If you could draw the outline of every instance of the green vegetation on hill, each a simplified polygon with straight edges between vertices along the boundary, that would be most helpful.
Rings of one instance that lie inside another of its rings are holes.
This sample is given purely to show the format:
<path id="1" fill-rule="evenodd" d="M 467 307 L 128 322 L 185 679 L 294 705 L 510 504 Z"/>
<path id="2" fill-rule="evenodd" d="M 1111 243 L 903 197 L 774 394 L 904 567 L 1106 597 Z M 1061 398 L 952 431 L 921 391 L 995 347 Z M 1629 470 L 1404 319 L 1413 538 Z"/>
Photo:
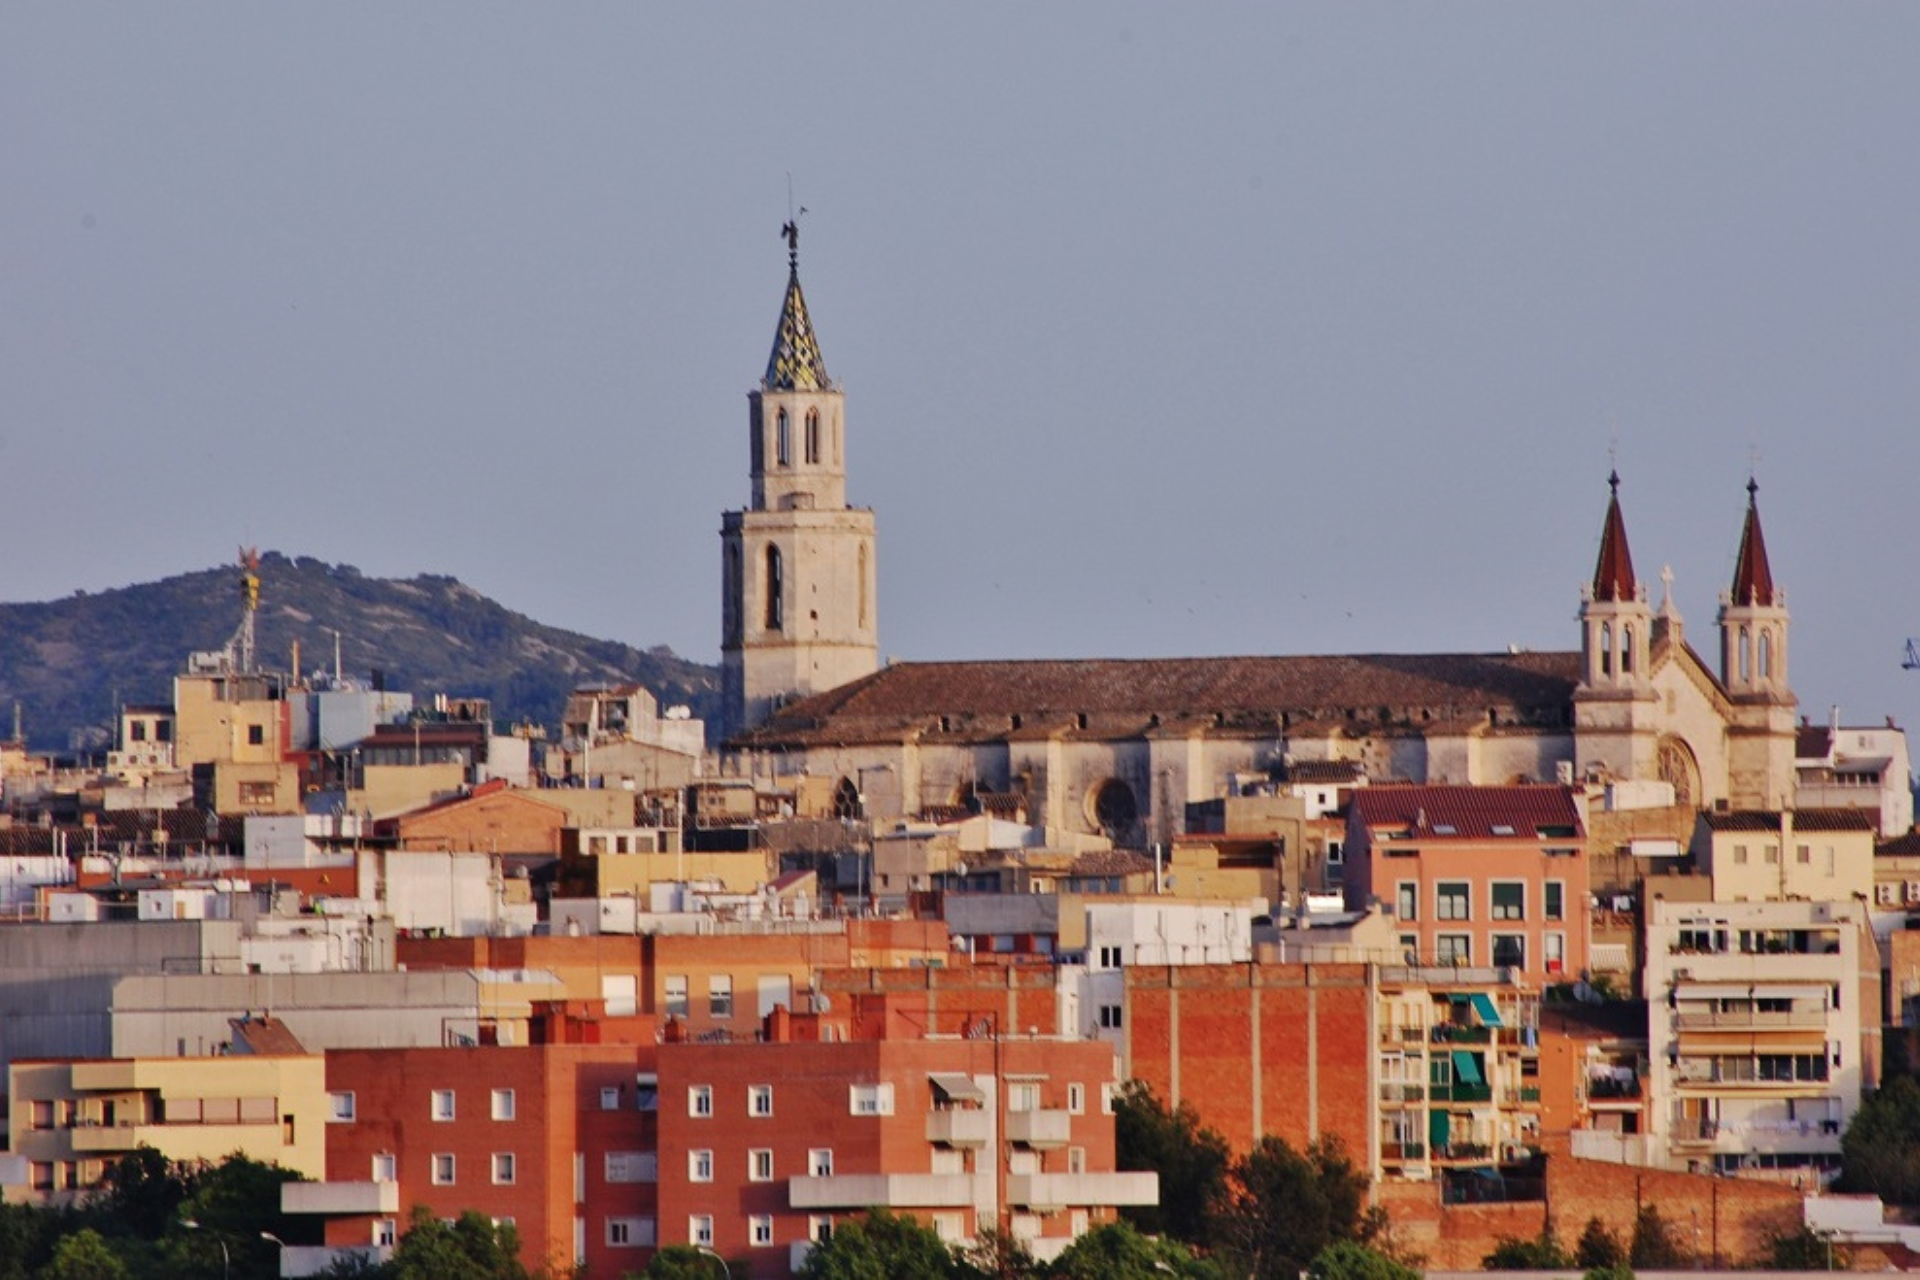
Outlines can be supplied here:
<path id="1" fill-rule="evenodd" d="M 645 650 L 549 627 L 503 607 L 450 576 L 424 575 L 405 580 L 369 578 L 349 566 L 267 552 L 260 557 L 261 603 L 256 625 L 258 663 L 285 669 L 297 640 L 306 670 L 332 665 L 334 630 L 343 634 L 343 667 L 362 681 L 378 668 L 390 689 L 412 692 L 418 701 L 435 693 L 490 698 L 498 720 L 557 725 L 568 691 L 582 684 L 637 681 L 654 691 L 664 706 L 686 703 L 696 716 L 712 719 L 719 697 L 716 668 L 681 659 L 664 647 Z M 164 703 L 171 699 L 171 683 L 191 652 L 220 649 L 237 628 L 241 614 L 237 569 L 228 566 L 56 601 L 0 605 L 0 737 L 11 731 L 12 705 L 20 702 L 27 738 L 37 749 L 65 748 L 75 730 L 108 728 L 120 703 Z"/>

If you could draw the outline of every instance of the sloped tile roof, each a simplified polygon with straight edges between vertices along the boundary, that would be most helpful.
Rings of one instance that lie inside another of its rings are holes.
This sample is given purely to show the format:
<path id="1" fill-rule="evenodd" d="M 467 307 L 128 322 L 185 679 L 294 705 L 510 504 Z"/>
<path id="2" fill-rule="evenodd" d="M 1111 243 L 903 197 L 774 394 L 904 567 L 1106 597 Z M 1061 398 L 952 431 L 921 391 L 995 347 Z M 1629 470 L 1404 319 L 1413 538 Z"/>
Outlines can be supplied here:
<path id="1" fill-rule="evenodd" d="M 1571 788 L 1547 785 L 1480 786 L 1441 785 L 1433 786 L 1371 786 L 1355 790 L 1350 812 L 1368 828 L 1405 826 L 1422 840 L 1432 837 L 1484 840 L 1510 838 L 1533 841 L 1545 830 L 1583 830 Z"/>

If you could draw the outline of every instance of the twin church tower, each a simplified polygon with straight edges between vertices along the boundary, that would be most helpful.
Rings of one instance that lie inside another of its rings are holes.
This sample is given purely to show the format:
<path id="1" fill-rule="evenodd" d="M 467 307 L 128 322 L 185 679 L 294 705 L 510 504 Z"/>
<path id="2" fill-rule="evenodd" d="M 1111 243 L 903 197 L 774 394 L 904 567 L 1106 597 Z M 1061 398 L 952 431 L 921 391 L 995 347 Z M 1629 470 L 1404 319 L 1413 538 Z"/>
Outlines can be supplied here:
<path id="1" fill-rule="evenodd" d="M 783 229 L 789 248 L 789 277 L 770 356 L 759 386 L 749 393 L 751 494 L 747 509 L 723 513 L 722 677 L 726 735 L 758 724 L 785 702 L 869 675 L 878 668 L 875 526 L 873 511 L 847 506 L 844 393 L 828 376 L 797 273 L 797 226 L 790 221 Z"/>

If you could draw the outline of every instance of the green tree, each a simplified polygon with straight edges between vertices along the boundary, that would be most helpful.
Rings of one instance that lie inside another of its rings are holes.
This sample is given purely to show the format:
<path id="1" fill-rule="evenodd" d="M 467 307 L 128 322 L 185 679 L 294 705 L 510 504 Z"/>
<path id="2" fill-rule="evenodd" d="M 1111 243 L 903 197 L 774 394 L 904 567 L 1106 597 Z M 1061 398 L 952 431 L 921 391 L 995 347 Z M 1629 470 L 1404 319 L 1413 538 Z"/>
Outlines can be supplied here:
<path id="1" fill-rule="evenodd" d="M 1845 1250 L 1835 1248 L 1830 1238 L 1803 1224 L 1796 1229 L 1770 1232 L 1767 1238 L 1762 1265 L 1775 1270 L 1806 1271 L 1842 1270 L 1851 1269 Z"/>
<path id="2" fill-rule="evenodd" d="M 1383 1215 L 1366 1210 L 1367 1181 L 1335 1139 L 1321 1139 L 1301 1154 L 1283 1140 L 1269 1135 L 1232 1167 L 1232 1191 L 1214 1220 L 1213 1249 L 1231 1275 L 1248 1274 L 1263 1280 L 1293 1280 L 1324 1248 L 1342 1241 L 1369 1243 L 1379 1231 Z"/>
<path id="3" fill-rule="evenodd" d="M 673 1244 L 659 1248 L 645 1270 L 639 1274 L 647 1280 L 718 1280 L 723 1273 L 730 1278 L 734 1273 L 734 1268 L 715 1254 L 698 1249 L 691 1245 Z"/>
<path id="4" fill-rule="evenodd" d="M 1499 1238 L 1495 1249 L 1482 1260 L 1482 1268 L 1489 1270 L 1563 1270 L 1573 1265 L 1573 1261 L 1558 1241 L 1550 1218 L 1544 1222 L 1538 1236 L 1530 1240 L 1503 1236 Z"/>
<path id="5" fill-rule="evenodd" d="M 72 1215 L 64 1210 L 49 1210 L 31 1206 L 0 1204 L 0 1280 L 25 1280 L 49 1261 L 56 1245 L 77 1229 L 70 1220 Z"/>
<path id="6" fill-rule="evenodd" d="M 932 1230 L 908 1218 L 896 1216 L 884 1209 L 870 1209 L 864 1218 L 837 1225 L 831 1237 L 815 1245 L 808 1255 L 799 1274 L 809 1280 L 890 1280 L 894 1277 L 963 1278 L 970 1271 Z"/>
<path id="7" fill-rule="evenodd" d="M 1837 1186 L 1842 1191 L 1877 1194 L 1886 1202 L 1910 1206 L 1920 1204 L 1920 1084 L 1912 1077 L 1902 1075 L 1863 1100 L 1842 1138 L 1842 1173 Z"/>
<path id="8" fill-rule="evenodd" d="M 1159 1280 L 1168 1275 L 1189 1277 L 1193 1280 L 1217 1280 L 1221 1273 L 1211 1262 L 1198 1259 L 1177 1241 L 1149 1238 L 1124 1221 L 1101 1226 L 1079 1236 L 1043 1273 L 1058 1280 Z"/>
<path id="9" fill-rule="evenodd" d="M 1583 1273 L 1582 1280 L 1635 1280 L 1635 1273 L 1629 1264 L 1622 1262 L 1612 1266 L 1592 1268 Z"/>
<path id="10" fill-rule="evenodd" d="M 443 1222 L 424 1206 L 415 1205 L 410 1214 L 408 1228 L 396 1247 L 392 1260 L 392 1275 L 398 1280 L 452 1280 L 457 1277 L 491 1280 L 529 1280 L 529 1274 L 519 1259 L 519 1237 L 513 1225 L 497 1225 L 474 1210 L 464 1211 L 453 1224 Z"/>
<path id="11" fill-rule="evenodd" d="M 1587 1271 L 1606 1270 L 1623 1266 L 1627 1263 L 1627 1252 L 1618 1235 L 1610 1230 L 1596 1216 L 1590 1218 L 1576 1246 L 1574 1263 Z"/>
<path id="12" fill-rule="evenodd" d="M 114 1235 L 127 1235 L 146 1240 L 158 1240 L 174 1227 L 190 1190 L 196 1167 L 176 1164 L 155 1148 L 143 1145 L 110 1166 L 103 1176 L 101 1185 L 86 1201 L 86 1217 Z"/>
<path id="13" fill-rule="evenodd" d="M 987 1226 L 978 1231 L 972 1244 L 963 1251 L 962 1260 L 971 1273 L 986 1280 L 1020 1280 L 1035 1274 L 1037 1265 L 1032 1254 L 1020 1239 L 993 1226 Z"/>
<path id="14" fill-rule="evenodd" d="M 129 1269 L 98 1232 L 90 1228 L 83 1228 L 61 1240 L 54 1248 L 50 1261 L 38 1274 L 46 1280 L 123 1280 L 130 1275 Z"/>
<path id="15" fill-rule="evenodd" d="M 1191 1244 L 1205 1244 L 1209 1238 L 1209 1216 L 1226 1195 L 1231 1152 L 1224 1138 L 1201 1125 L 1196 1110 L 1185 1102 L 1170 1110 L 1155 1095 L 1149 1085 L 1137 1080 L 1126 1082 L 1114 1099 L 1116 1167 L 1124 1171 L 1150 1171 L 1159 1174 L 1160 1195 L 1157 1205 L 1124 1207 L 1121 1211 L 1123 1218 L 1146 1234 L 1167 1236 Z"/>
<path id="16" fill-rule="evenodd" d="M 302 1180 L 294 1171 L 236 1153 L 215 1165 L 196 1168 L 184 1183 L 188 1189 L 179 1209 L 181 1219 L 199 1224 L 185 1244 L 201 1246 L 196 1254 L 203 1259 L 217 1255 L 217 1241 L 227 1245 L 232 1275 L 278 1275 L 280 1246 L 262 1236 L 263 1231 L 296 1243 L 308 1241 L 308 1224 L 280 1213 L 281 1189 L 286 1182 Z"/>
<path id="17" fill-rule="evenodd" d="M 1687 1257 L 1672 1227 L 1652 1204 L 1643 1204 L 1637 1212 L 1629 1250 L 1629 1263 L 1636 1269 L 1660 1270 L 1677 1268 L 1685 1264 Z"/>
<path id="18" fill-rule="evenodd" d="M 1355 1241 L 1341 1241 L 1327 1247 L 1316 1254 L 1307 1269 L 1310 1280 L 1419 1280 L 1421 1272 L 1396 1260 L 1385 1253 Z"/>

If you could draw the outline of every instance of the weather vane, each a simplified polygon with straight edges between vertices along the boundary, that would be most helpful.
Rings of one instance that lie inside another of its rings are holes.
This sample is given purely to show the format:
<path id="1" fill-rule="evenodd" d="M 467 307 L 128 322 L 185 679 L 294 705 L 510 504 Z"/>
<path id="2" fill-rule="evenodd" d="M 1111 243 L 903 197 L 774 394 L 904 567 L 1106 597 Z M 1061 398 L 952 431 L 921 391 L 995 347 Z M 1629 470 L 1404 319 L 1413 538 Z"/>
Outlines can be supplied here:
<path id="1" fill-rule="evenodd" d="M 790 269 L 797 271 L 797 250 L 799 234 L 799 218 L 809 211 L 803 206 L 795 210 L 793 195 L 791 172 L 787 176 L 789 212 L 789 217 L 781 229 L 781 235 L 788 242 Z"/>

